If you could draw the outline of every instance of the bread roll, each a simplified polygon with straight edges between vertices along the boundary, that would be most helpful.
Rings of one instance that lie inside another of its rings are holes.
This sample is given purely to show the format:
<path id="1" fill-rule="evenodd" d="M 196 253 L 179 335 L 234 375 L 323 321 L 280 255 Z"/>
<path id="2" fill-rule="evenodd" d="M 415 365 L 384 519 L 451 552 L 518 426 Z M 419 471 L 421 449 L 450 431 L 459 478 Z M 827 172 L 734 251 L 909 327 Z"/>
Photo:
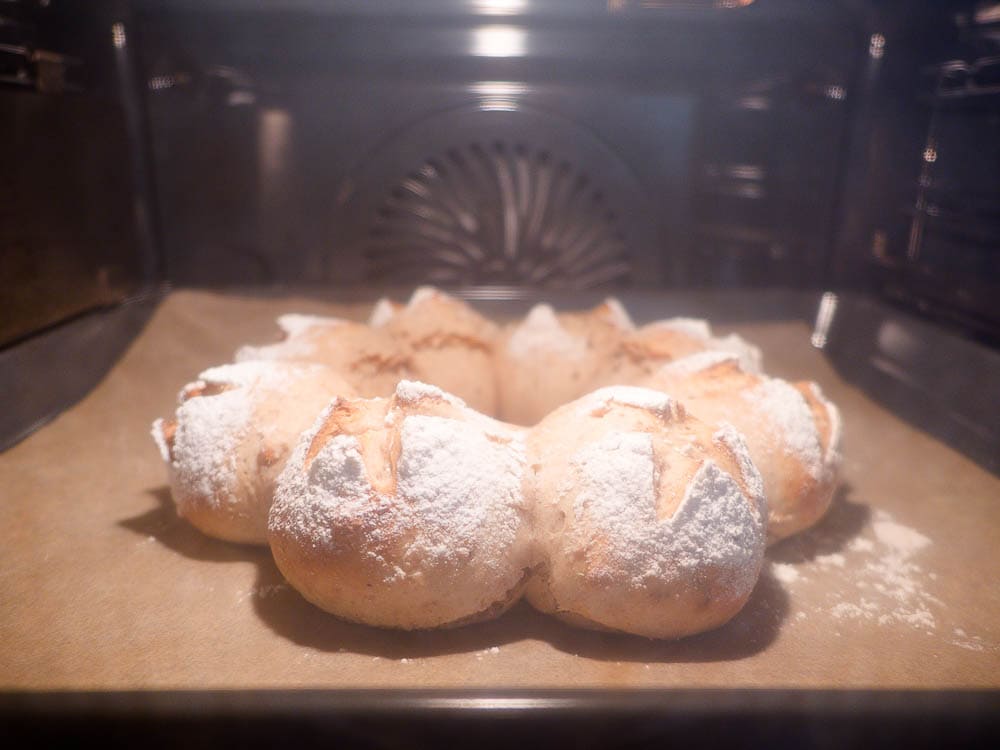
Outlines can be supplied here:
<path id="1" fill-rule="evenodd" d="M 168 468 L 168 477 L 178 514 L 208 535 L 229 541 L 265 544 L 268 513 L 273 497 L 274 483 L 300 433 L 312 423 L 316 413 L 336 394 L 350 395 L 354 392 L 335 371 L 317 364 L 263 361 L 221 366 L 204 371 L 178 395 L 179 406 L 174 417 L 154 421 L 152 432 Z"/>
<path id="2" fill-rule="evenodd" d="M 323 364 L 337 371 L 350 384 L 353 393 L 366 397 L 384 396 L 391 394 L 396 384 L 402 379 L 412 376 L 412 365 L 403 349 L 390 334 L 361 323 L 330 317 L 290 314 L 279 316 L 277 323 L 284 335 L 283 341 L 270 345 L 241 347 L 234 356 L 237 362 L 269 360 L 314 362 Z"/>
<path id="3" fill-rule="evenodd" d="M 607 360 L 619 347 L 622 336 L 634 328 L 623 307 L 612 298 L 589 311 L 578 313 L 557 313 L 548 305 L 536 305 L 524 320 L 505 329 L 500 336 L 496 349 L 495 369 L 499 393 L 500 417 L 515 424 L 533 425 L 556 407 L 587 393 Z"/>
<path id="4" fill-rule="evenodd" d="M 599 372 L 591 384 L 592 388 L 622 384 L 639 385 L 665 364 L 698 352 L 712 350 L 730 352 L 737 356 L 745 369 L 750 372 L 761 372 L 761 354 L 759 349 L 734 334 L 724 337 L 714 336 L 708 323 L 704 320 L 689 318 L 673 318 L 653 322 L 627 333 L 622 337 L 619 347 L 604 360 Z"/>
<path id="5" fill-rule="evenodd" d="M 413 294 L 407 305 L 397 305 L 388 300 L 380 300 L 375 306 L 369 324 L 374 328 L 390 334 L 403 349 L 411 370 L 410 376 L 416 380 L 432 383 L 464 400 L 470 407 L 487 414 L 497 414 L 497 391 L 493 368 L 493 344 L 498 328 L 464 302 L 431 287 L 420 287 Z"/>
<path id="6" fill-rule="evenodd" d="M 531 563 L 530 527 L 522 483 L 525 465 L 523 437 L 519 431 L 468 409 L 462 401 L 431 386 L 404 380 L 389 399 L 336 398 L 302 436 L 279 482 L 269 524 L 269 540 L 278 568 L 304 597 L 323 609 L 348 620 L 383 627 L 407 629 L 446 627 L 498 616 L 520 596 Z"/>
<path id="7" fill-rule="evenodd" d="M 735 355 L 724 352 L 704 352 L 670 363 L 646 380 L 645 385 L 665 391 L 683 402 L 694 415 L 712 424 L 730 423 L 745 435 L 750 454 L 761 473 L 769 510 L 768 536 L 771 543 L 803 530 L 816 523 L 828 509 L 837 483 L 840 463 L 841 421 L 837 408 L 824 397 L 819 387 L 813 382 L 790 382 L 744 371 Z"/>
<path id="8" fill-rule="evenodd" d="M 554 411 L 528 433 L 528 452 L 531 471 L 527 489 L 534 502 L 537 570 L 525 594 L 535 607 L 579 626 L 622 631 L 654 638 L 674 638 L 710 629 L 727 621 L 744 605 L 758 578 L 764 553 L 766 509 L 759 474 L 748 457 L 742 438 L 730 427 L 714 428 L 688 415 L 680 404 L 659 391 L 625 386 L 601 389 Z"/>

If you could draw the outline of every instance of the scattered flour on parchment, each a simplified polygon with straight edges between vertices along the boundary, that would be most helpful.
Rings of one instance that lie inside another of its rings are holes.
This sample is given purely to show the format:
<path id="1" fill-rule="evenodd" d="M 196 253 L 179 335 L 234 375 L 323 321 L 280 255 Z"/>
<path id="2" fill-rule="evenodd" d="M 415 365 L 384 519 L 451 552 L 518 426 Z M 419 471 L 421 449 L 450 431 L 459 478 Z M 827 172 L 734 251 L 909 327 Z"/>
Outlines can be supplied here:
<path id="1" fill-rule="evenodd" d="M 944 603 L 925 588 L 926 582 L 938 580 L 936 575 L 924 569 L 920 563 L 920 553 L 933 543 L 930 539 L 917 531 L 895 521 L 889 513 L 879 510 L 874 513 L 870 530 L 849 542 L 841 551 L 818 555 L 804 563 L 794 564 L 771 561 L 771 572 L 775 579 L 793 591 L 805 582 L 816 579 L 824 581 L 824 588 L 810 605 L 808 589 L 802 589 L 805 610 L 796 614 L 796 620 L 802 620 L 815 613 L 831 616 L 837 620 L 859 620 L 882 626 L 906 626 L 930 634 L 937 632 L 941 615 L 947 611 Z M 957 627 L 948 642 L 954 646 L 977 651 L 994 650 L 993 646 L 977 636 L 970 636 Z M 821 528 L 806 533 L 801 543 L 824 547 Z"/>
<path id="2" fill-rule="evenodd" d="M 275 584 L 254 585 L 249 591 L 243 592 L 238 596 L 241 602 L 252 598 L 261 600 L 271 597 L 284 591 L 290 590 L 289 584 L 285 583 L 279 583 Z"/>
<path id="3" fill-rule="evenodd" d="M 815 558 L 815 562 L 820 565 L 826 567 L 830 566 L 843 567 L 845 566 L 845 558 L 842 554 L 836 553 L 825 555 L 820 555 Z"/>
<path id="4" fill-rule="evenodd" d="M 970 636 L 962 628 L 955 628 L 953 631 L 953 638 L 948 642 L 955 646 L 972 651 L 983 652 L 990 648 L 988 644 L 983 639 L 978 636 Z"/>
<path id="5" fill-rule="evenodd" d="M 890 515 L 877 510 L 872 528 L 875 537 L 869 550 L 864 550 L 851 568 L 858 592 L 862 594 L 855 602 L 844 602 L 834 608 L 833 614 L 840 618 L 862 618 L 875 621 L 882 626 L 900 623 L 928 631 L 934 631 L 937 623 L 930 607 L 943 604 L 922 586 L 927 574 L 914 559 L 916 553 L 931 543 L 929 539 L 918 532 L 895 522 Z M 843 554 L 820 556 L 815 562 L 825 566 L 846 567 Z"/>
<path id="6" fill-rule="evenodd" d="M 801 575 L 796 567 L 790 564 L 784 563 L 772 563 L 771 569 L 773 574 L 780 582 L 790 584 L 800 579 Z"/>
<path id="7" fill-rule="evenodd" d="M 850 542 L 848 549 L 855 552 L 870 552 L 874 550 L 875 546 L 873 542 L 870 539 L 859 537 Z"/>
<path id="8" fill-rule="evenodd" d="M 901 555 L 909 555 L 929 545 L 931 540 L 914 530 L 897 524 L 884 511 L 880 511 L 873 524 L 874 533 L 879 542 L 891 548 Z"/>

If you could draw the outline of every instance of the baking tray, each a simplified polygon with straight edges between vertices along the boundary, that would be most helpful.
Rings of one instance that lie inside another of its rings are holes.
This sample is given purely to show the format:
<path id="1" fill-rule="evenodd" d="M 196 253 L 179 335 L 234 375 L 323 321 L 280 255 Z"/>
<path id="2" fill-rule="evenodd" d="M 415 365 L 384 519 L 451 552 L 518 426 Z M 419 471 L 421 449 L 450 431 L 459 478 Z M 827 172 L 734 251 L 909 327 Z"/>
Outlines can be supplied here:
<path id="1" fill-rule="evenodd" d="M 52 716 L 93 727 L 128 718 L 136 728 L 157 721 L 290 721 L 293 717 L 368 718 L 373 732 L 390 725 L 378 717 L 523 717 L 576 717 L 577 725 L 617 716 L 634 728 L 636 716 L 683 723 L 698 716 L 799 717 L 810 733 L 820 720 L 863 728 L 867 717 L 926 739 L 925 724 L 996 732 L 1000 670 L 1000 478 L 880 405 L 836 370 L 810 342 L 815 295 L 622 294 L 638 322 L 682 312 L 712 317 L 717 333 L 737 332 L 760 346 L 770 375 L 817 381 L 842 410 L 845 426 L 843 484 L 828 515 L 815 529 L 770 549 L 761 581 L 743 612 L 717 631 L 671 643 L 574 629 L 520 605 L 496 621 L 448 631 L 401 633 L 343 623 L 311 606 L 283 582 L 266 549 L 220 542 L 201 535 L 174 514 L 161 461 L 148 432 L 152 419 L 172 412 L 178 388 L 206 367 L 229 360 L 239 344 L 277 339 L 276 314 L 293 311 L 364 319 L 375 298 L 356 291 L 350 304 L 311 294 L 179 290 L 166 295 L 147 324 L 99 384 L 74 406 L 0 456 L 4 522 L 0 527 L 0 714 L 20 726 L 53 730 Z M 499 319 L 523 313 L 531 299 L 511 299 L 476 304 Z M 573 296 L 579 306 L 598 300 Z"/>

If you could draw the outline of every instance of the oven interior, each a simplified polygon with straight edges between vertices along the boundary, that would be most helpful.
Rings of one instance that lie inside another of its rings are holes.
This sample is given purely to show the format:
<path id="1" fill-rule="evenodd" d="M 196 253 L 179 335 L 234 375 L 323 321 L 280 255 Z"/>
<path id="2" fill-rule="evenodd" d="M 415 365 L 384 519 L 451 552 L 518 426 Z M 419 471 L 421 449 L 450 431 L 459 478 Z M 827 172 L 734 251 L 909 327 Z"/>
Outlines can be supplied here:
<path id="1" fill-rule="evenodd" d="M 306 294 L 329 301 L 362 300 L 431 283 L 508 313 L 541 296 L 572 307 L 610 293 L 629 293 L 657 312 L 697 300 L 731 320 L 792 318 L 809 322 L 813 342 L 838 372 L 880 404 L 996 475 L 1000 460 L 1000 4 L 978 0 L 918 3 L 893 0 L 269 0 L 10 0 L 0 3 L 0 346 L 0 451 L 12 448 L 92 391 L 174 289 L 248 290 L 261 295 Z M 953 730 L 970 716 L 983 726 L 996 693 L 983 702 L 914 703 L 879 695 L 824 704 L 826 719 L 851 714 L 859 731 L 891 716 L 902 732 L 922 706 Z M 359 708 L 374 726 L 427 709 L 415 698 L 389 693 Z M 777 693 L 729 707 L 753 727 L 797 697 Z M 655 708 L 635 695 L 627 705 L 575 703 L 578 719 L 592 710 L 622 720 Z M 213 703 L 236 726 L 257 704 L 237 698 Z M 295 711 L 322 721 L 323 697 L 300 695 Z M 174 695 L 146 716 L 169 715 Z M 280 724 L 284 698 L 270 704 Z M 704 695 L 685 703 L 697 714 Z"/>

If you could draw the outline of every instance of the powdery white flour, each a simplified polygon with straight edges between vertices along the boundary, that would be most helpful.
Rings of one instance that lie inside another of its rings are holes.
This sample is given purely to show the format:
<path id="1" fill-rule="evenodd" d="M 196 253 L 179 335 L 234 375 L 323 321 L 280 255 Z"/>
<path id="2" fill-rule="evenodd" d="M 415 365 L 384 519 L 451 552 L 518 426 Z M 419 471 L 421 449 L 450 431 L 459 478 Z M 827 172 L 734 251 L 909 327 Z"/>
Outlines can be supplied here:
<path id="1" fill-rule="evenodd" d="M 344 324 L 344 320 L 339 318 L 324 316 L 297 314 L 284 314 L 278 317 L 276 321 L 280 329 L 290 337 L 294 337 L 313 327 L 320 326 L 324 326 L 328 327 Z"/>
<path id="2" fill-rule="evenodd" d="M 781 582 L 787 584 L 793 583 L 800 578 L 800 574 L 797 568 L 791 564 L 783 563 L 772 563 L 771 567 L 771 571 L 775 578 Z"/>
<path id="3" fill-rule="evenodd" d="M 743 399 L 759 413 L 767 416 L 762 425 L 765 430 L 777 435 L 790 453 L 798 458 L 811 476 L 819 481 L 824 471 L 823 456 L 812 411 L 801 393 L 785 381 L 778 379 L 768 379 L 761 384 L 742 394 Z"/>
<path id="4" fill-rule="evenodd" d="M 859 621 L 878 627 L 906 627 L 932 635 L 938 634 L 949 610 L 946 604 L 926 587 L 938 578 L 921 564 L 921 553 L 932 545 L 931 539 L 917 531 L 897 522 L 888 512 L 875 511 L 870 528 L 845 545 L 840 551 L 817 555 L 800 564 L 771 562 L 770 573 L 787 588 L 801 609 L 793 615 L 794 622 L 825 615 L 835 620 Z M 974 651 L 997 651 L 998 647 L 968 634 L 961 628 L 954 628 L 947 644 Z M 801 549 L 829 547 L 821 526 L 785 543 Z"/>
<path id="5" fill-rule="evenodd" d="M 581 415 L 588 415 L 608 409 L 613 402 L 621 405 L 634 407 L 652 412 L 662 419 L 670 419 L 679 416 L 679 408 L 676 401 L 665 393 L 657 390 L 633 386 L 609 386 L 592 392 L 579 400 L 577 409 L 577 413 Z"/>
<path id="6" fill-rule="evenodd" d="M 724 337 L 715 337 L 707 321 L 700 319 L 679 317 L 658 321 L 650 325 L 651 328 L 660 328 L 674 331 L 707 343 L 709 349 L 716 350 L 729 353 L 737 358 L 742 368 L 747 372 L 758 374 L 762 372 L 762 354 L 759 348 L 751 344 L 735 333 Z"/>
<path id="7" fill-rule="evenodd" d="M 673 376 L 688 376 L 703 372 L 717 365 L 728 362 L 739 362 L 738 357 L 730 352 L 709 349 L 686 356 L 663 365 L 661 369 L 662 373 Z"/>
<path id="8" fill-rule="evenodd" d="M 368 324 L 374 328 L 383 327 L 395 316 L 396 312 L 395 305 L 387 298 L 381 298 L 376 302 L 371 313 Z"/>
<path id="9" fill-rule="evenodd" d="M 658 519 L 652 439 L 648 433 L 612 432 L 581 450 L 572 458 L 578 490 L 574 504 L 577 534 L 570 547 L 590 548 L 590 534 L 601 538 L 606 550 L 602 565 L 596 566 L 594 573 L 607 579 L 610 584 L 642 589 L 648 580 L 675 580 L 699 575 L 700 571 L 713 570 L 736 593 L 751 589 L 760 563 L 763 522 L 734 479 L 709 460 L 704 462 L 687 487 L 682 501 L 671 518 Z"/>
<path id="10" fill-rule="evenodd" d="M 238 449 L 251 429 L 256 392 L 277 389 L 297 372 L 307 372 L 313 365 L 292 366 L 262 361 L 238 363 L 211 368 L 199 374 L 199 380 L 185 387 L 181 394 L 181 403 L 177 411 L 172 461 L 163 434 L 163 420 L 157 420 L 153 426 L 153 435 L 168 466 L 168 474 L 180 497 L 193 496 L 204 498 L 216 505 L 235 504 L 238 484 Z M 210 385 L 220 385 L 229 388 L 209 397 L 184 398 L 184 394 Z"/>
<path id="11" fill-rule="evenodd" d="M 435 416 L 399 415 L 401 450 L 396 468 L 396 486 L 393 495 L 378 495 L 369 478 L 361 445 L 355 436 L 340 433 L 327 441 L 308 465 L 305 458 L 313 439 L 325 421 L 332 405 L 300 439 L 279 483 L 269 524 L 315 548 L 336 548 L 341 542 L 341 531 L 362 528 L 371 545 L 369 556 L 387 583 L 439 565 L 458 566 L 466 564 L 495 571 L 496 577 L 521 575 L 521 570 L 507 570 L 507 555 L 520 529 L 523 500 L 520 484 L 526 455 L 519 433 L 504 434 L 505 442 L 496 441 L 477 424 Z M 396 396 L 400 403 L 442 393 L 432 386 L 405 381 L 398 386 Z M 376 551 L 402 529 L 409 538 L 404 556 L 397 560 L 382 559 Z M 503 425 L 495 423 L 499 434 Z"/>
<path id="12" fill-rule="evenodd" d="M 587 352 L 587 343 L 583 337 L 574 335 L 565 329 L 559 321 L 553 308 L 548 305 L 540 304 L 533 307 L 525 319 L 517 327 L 508 342 L 508 350 L 516 357 L 527 357 L 539 353 L 547 353 L 573 359 L 582 358 Z"/>

